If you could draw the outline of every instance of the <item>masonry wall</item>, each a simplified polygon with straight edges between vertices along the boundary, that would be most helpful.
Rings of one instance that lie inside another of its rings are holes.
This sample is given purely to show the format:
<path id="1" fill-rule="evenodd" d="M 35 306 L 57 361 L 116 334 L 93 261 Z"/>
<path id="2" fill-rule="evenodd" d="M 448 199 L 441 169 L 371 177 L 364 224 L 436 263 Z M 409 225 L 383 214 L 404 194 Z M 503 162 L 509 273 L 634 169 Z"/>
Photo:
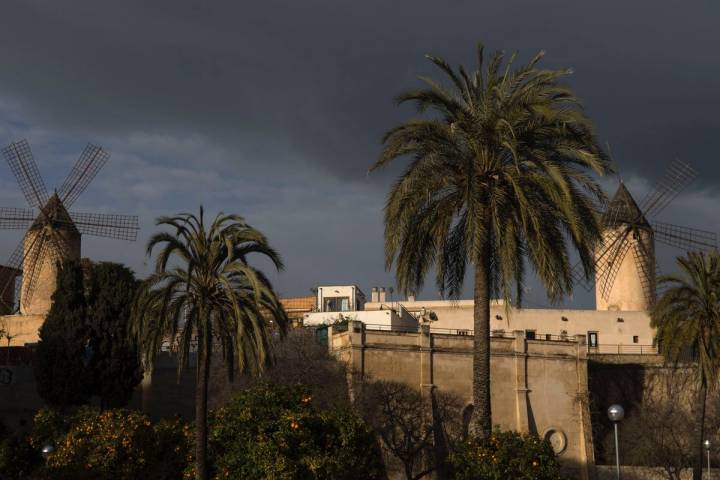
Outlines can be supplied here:
<path id="1" fill-rule="evenodd" d="M 45 315 L 4 315 L 0 317 L 0 323 L 4 328 L 8 330 L 11 336 L 10 346 L 22 346 L 28 343 L 36 343 L 39 339 L 39 330 L 43 323 L 46 317 Z M 3 339 L 3 346 L 7 346 L 7 340 Z"/>
<path id="2" fill-rule="evenodd" d="M 587 360 L 583 336 L 576 338 L 574 342 L 534 341 L 524 339 L 524 332 L 516 331 L 513 338 L 493 338 L 491 344 L 491 398 L 494 423 L 504 428 L 533 433 L 554 440 L 566 471 L 573 478 L 590 478 L 594 460 L 587 391 Z M 431 333 L 428 327 L 417 333 L 406 333 L 365 330 L 360 322 L 352 322 L 347 331 L 330 335 L 330 349 L 342 360 L 348 363 L 356 375 L 364 379 L 372 379 L 398 381 L 423 390 L 433 389 L 454 394 L 467 404 L 471 404 L 472 354 L 472 337 Z"/>
<path id="3" fill-rule="evenodd" d="M 569 336 L 586 335 L 590 332 L 596 332 L 600 351 L 611 351 L 619 346 L 623 353 L 641 353 L 641 346 L 645 349 L 642 353 L 647 353 L 653 343 L 655 332 L 650 325 L 650 317 L 646 311 L 606 311 L 583 309 L 539 309 L 506 307 L 502 301 L 492 301 L 490 320 L 492 330 L 510 333 L 516 330 L 533 330 L 539 335 Z M 377 310 L 391 307 L 399 303 L 410 312 L 417 314 L 423 308 L 435 314 L 437 319 L 431 323 L 431 327 L 438 331 L 444 329 L 453 331 L 473 329 L 473 300 L 416 300 L 391 303 L 369 302 L 365 304 L 365 310 Z"/>

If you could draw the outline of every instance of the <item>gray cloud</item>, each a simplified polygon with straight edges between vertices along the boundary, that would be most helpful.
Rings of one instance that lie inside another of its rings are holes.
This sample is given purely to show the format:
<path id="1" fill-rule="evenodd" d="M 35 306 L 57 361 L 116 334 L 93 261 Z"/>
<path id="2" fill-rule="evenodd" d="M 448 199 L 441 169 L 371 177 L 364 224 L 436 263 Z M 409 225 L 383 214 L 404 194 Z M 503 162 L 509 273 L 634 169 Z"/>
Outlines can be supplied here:
<path id="1" fill-rule="evenodd" d="M 417 85 L 416 75 L 436 74 L 422 55 L 428 52 L 444 56 L 453 63 L 473 63 L 475 41 L 482 40 L 490 48 L 519 49 L 524 59 L 545 48 L 547 66 L 572 66 L 575 72 L 571 80 L 595 121 L 601 138 L 609 142 L 624 178 L 640 192 L 668 160 L 677 157 L 690 162 L 702 173 L 696 187 L 665 213 L 662 220 L 718 229 L 715 209 L 720 168 L 715 158 L 720 97 L 716 84 L 720 69 L 715 51 L 720 35 L 716 30 L 720 5 L 707 3 L 688 5 L 667 1 L 581 3 L 516 1 L 439 3 L 424 0 L 391 2 L 320 1 L 206 2 L 183 0 L 60 3 L 50 1 L 8 0 L 4 5 L 0 42 L 0 138 L 4 143 L 20 136 L 29 137 L 49 184 L 59 184 L 87 139 L 100 142 L 114 153 L 111 161 L 79 203 L 78 208 L 140 213 L 147 234 L 156 215 L 207 206 L 212 210 L 238 211 L 263 228 L 286 257 L 288 270 L 276 280 L 286 294 L 303 293 L 315 282 L 355 282 L 367 287 L 392 281 L 382 270 L 382 200 L 395 170 L 366 177 L 366 170 L 377 154 L 381 133 L 414 112 L 393 106 L 392 99 L 401 89 Z M 85 243 L 86 254 L 126 262 L 144 272 L 142 248 L 89 239 Z M 22 200 L 6 172 L 0 177 L 0 201 L 11 206 Z M 541 288 L 531 287 L 533 301 L 542 302 Z"/>

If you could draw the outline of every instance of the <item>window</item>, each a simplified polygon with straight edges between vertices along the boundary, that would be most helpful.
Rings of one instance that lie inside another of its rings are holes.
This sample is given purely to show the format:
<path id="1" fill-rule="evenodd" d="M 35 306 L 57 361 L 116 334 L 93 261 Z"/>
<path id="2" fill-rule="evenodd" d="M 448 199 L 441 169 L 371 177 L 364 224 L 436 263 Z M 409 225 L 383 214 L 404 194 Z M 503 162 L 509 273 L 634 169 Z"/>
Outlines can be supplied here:
<path id="1" fill-rule="evenodd" d="M 545 336 L 545 340 L 549 341 L 552 340 L 552 335 L 550 334 L 546 334 Z"/>
<path id="2" fill-rule="evenodd" d="M 350 310 L 350 306 L 349 297 L 326 297 L 324 300 L 324 305 L 323 312 L 342 312 Z"/>
<path id="3" fill-rule="evenodd" d="M 594 348 L 598 346 L 598 332 L 588 332 L 587 334 L 587 338 L 588 346 L 592 348 Z"/>
<path id="4" fill-rule="evenodd" d="M 526 329 L 525 334 L 526 339 L 531 340 L 535 340 L 536 338 L 536 331 L 534 330 L 527 330 Z"/>
<path id="5" fill-rule="evenodd" d="M 638 342 L 639 344 L 639 336 L 633 336 L 633 343 L 637 344 Z"/>

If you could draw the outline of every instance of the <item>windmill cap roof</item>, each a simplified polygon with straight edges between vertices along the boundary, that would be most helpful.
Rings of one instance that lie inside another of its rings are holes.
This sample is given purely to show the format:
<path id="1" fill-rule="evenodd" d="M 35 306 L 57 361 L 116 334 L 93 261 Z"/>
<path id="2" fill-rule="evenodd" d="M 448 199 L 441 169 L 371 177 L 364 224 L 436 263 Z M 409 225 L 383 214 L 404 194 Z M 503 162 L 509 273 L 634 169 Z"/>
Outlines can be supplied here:
<path id="1" fill-rule="evenodd" d="M 603 224 L 610 226 L 622 223 L 629 223 L 649 227 L 647 220 L 630 193 L 621 181 L 618 189 L 610 202 L 606 211 L 603 217 Z"/>
<path id="2" fill-rule="evenodd" d="M 57 193 L 54 193 L 45 205 L 43 209 L 45 213 L 41 212 L 36 219 L 30 229 L 42 228 L 46 223 L 44 216 L 46 214 L 51 216 L 52 222 L 57 228 L 74 232 L 79 233 L 70 215 L 63 204 Z"/>

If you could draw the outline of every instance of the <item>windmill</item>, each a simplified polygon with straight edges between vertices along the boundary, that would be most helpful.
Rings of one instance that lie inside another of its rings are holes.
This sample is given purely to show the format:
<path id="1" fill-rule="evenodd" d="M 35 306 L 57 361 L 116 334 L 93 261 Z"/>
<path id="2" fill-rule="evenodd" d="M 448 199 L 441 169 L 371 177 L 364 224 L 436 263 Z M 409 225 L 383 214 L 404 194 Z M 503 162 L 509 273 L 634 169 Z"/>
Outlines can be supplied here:
<path id="1" fill-rule="evenodd" d="M 596 309 L 601 310 L 647 310 L 656 298 L 656 284 L 655 241 L 684 250 L 711 250 L 717 248 L 717 235 L 712 232 L 649 220 L 653 219 L 673 201 L 698 175 L 690 165 L 676 160 L 671 163 L 663 175 L 638 206 L 622 180 L 617 191 L 602 215 L 603 231 L 602 239 L 595 252 L 595 275 Z M 573 270 L 573 279 L 590 291 L 594 284 L 585 282 L 582 266 L 578 263 Z"/>
<path id="2" fill-rule="evenodd" d="M 135 241 L 139 228 L 137 216 L 76 212 L 68 211 L 108 160 L 109 154 L 100 147 L 88 144 L 60 188 L 49 196 L 27 141 L 23 140 L 7 145 L 2 152 L 10 167 L 30 208 L 0 208 L 0 229 L 22 229 L 27 231 L 5 266 L 0 269 L 0 308 L 4 314 L 16 312 L 16 304 L 22 315 L 46 315 L 49 310 L 52 296 L 55 290 L 58 263 L 68 259 L 80 259 L 81 234 Z M 19 302 L 14 301 L 16 292 L 20 294 Z"/>

